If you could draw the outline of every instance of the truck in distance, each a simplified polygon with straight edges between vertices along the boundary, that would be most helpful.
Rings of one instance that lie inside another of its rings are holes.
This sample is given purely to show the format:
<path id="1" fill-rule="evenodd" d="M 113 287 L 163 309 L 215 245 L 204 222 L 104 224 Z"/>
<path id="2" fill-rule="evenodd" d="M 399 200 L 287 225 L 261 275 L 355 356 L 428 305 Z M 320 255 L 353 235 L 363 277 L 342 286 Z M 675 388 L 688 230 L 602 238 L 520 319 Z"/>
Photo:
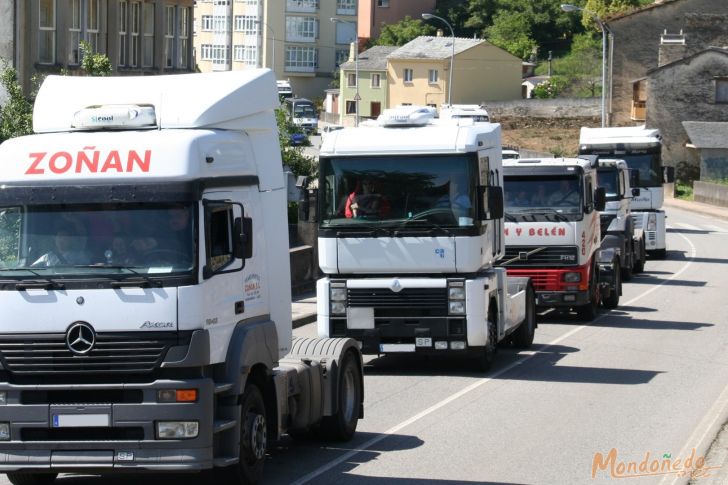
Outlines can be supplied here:
<path id="1" fill-rule="evenodd" d="M 579 144 L 579 153 L 597 155 L 603 158 L 624 159 L 630 169 L 639 171 L 639 183 L 640 195 L 632 198 L 631 203 L 632 216 L 635 228 L 644 230 L 647 253 L 656 259 L 664 259 L 667 251 L 665 222 L 666 216 L 662 208 L 664 200 L 663 182 L 673 182 L 672 170 L 664 170 L 661 161 L 661 151 L 662 145 L 659 130 L 646 128 L 644 125 L 635 127 L 581 128 Z"/>
<path id="2" fill-rule="evenodd" d="M 375 122 L 330 133 L 324 140 L 320 154 L 319 203 L 319 264 L 325 275 L 317 284 L 318 335 L 359 339 L 364 354 L 423 354 L 471 357 L 481 369 L 489 368 L 499 342 L 510 340 L 524 349 L 532 344 L 535 327 L 534 293 L 528 278 L 509 278 L 504 269 L 492 267 L 503 251 L 502 193 L 500 125 L 466 120 L 435 120 L 430 108 L 404 107 L 385 111 Z"/>
<path id="3" fill-rule="evenodd" d="M 357 343 L 350 339 L 298 339 L 292 337 L 290 279 L 286 195 L 274 110 L 278 105 L 275 78 L 269 69 L 220 73 L 118 78 L 47 77 L 34 106 L 34 135 L 11 139 L 0 145 L 2 189 L 0 193 L 0 401 L 0 469 L 16 485 L 49 484 L 59 473 L 190 472 L 214 469 L 222 483 L 252 483 L 261 479 L 268 444 L 286 432 L 296 436 L 316 429 L 336 439 L 350 439 L 363 412 L 362 362 Z"/>
<path id="4" fill-rule="evenodd" d="M 599 210 L 604 209 L 604 189 L 597 188 L 596 167 L 596 156 L 589 160 L 574 158 L 508 159 L 503 162 L 506 225 L 505 230 L 505 256 L 499 263 L 508 270 L 508 275 L 530 277 L 535 288 L 538 307 L 552 307 L 576 311 L 581 319 L 589 321 L 595 317 L 603 297 L 612 303 L 618 300 L 620 289 L 618 280 L 614 278 L 614 264 L 619 265 L 612 251 L 600 253 L 600 227 Z"/>
<path id="5" fill-rule="evenodd" d="M 643 272 L 646 258 L 646 250 L 643 229 L 635 229 L 630 207 L 632 198 L 640 196 L 640 188 L 631 188 L 639 182 L 639 172 L 635 170 L 630 170 L 625 161 L 621 160 L 599 158 L 599 166 L 597 172 L 598 186 L 605 188 L 606 203 L 605 208 L 600 214 L 602 241 L 601 245 L 602 249 L 609 247 L 614 248 L 619 257 L 620 263 L 620 275 L 623 280 L 630 280 L 633 273 Z"/>
<path id="6" fill-rule="evenodd" d="M 316 108 L 312 101 L 304 98 L 297 98 L 293 97 L 291 98 L 285 99 L 284 103 L 287 114 L 294 124 L 302 129 L 307 134 L 312 134 L 316 132 L 318 128 L 318 120 Z"/>

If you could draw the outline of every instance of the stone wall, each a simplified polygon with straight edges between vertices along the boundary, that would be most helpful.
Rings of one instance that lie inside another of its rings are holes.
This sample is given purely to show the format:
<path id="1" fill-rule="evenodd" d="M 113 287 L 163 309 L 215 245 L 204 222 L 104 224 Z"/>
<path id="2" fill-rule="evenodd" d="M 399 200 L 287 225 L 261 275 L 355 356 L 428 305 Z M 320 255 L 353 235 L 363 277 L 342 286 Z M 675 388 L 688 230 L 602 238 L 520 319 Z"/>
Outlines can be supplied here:
<path id="1" fill-rule="evenodd" d="M 554 99 L 529 99 L 483 103 L 493 121 L 499 121 L 499 119 L 515 117 L 520 118 L 587 118 L 599 117 L 601 112 L 601 100 L 597 98 L 558 98 Z"/>
<path id="2" fill-rule="evenodd" d="M 728 207 L 728 185 L 710 183 L 708 182 L 695 181 L 693 186 L 694 200 L 700 202 L 711 204 L 724 207 Z"/>

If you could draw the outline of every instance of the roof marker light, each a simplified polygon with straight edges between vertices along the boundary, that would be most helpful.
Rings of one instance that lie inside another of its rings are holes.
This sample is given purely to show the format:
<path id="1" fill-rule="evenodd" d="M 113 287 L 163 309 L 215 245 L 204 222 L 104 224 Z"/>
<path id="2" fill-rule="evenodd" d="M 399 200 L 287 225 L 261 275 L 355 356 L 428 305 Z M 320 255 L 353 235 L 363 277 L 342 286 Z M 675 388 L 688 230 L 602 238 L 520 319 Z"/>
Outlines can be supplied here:
<path id="1" fill-rule="evenodd" d="M 156 114 L 153 106 L 143 105 L 105 105 L 103 106 L 93 106 L 82 109 L 74 114 L 72 128 L 87 130 L 102 129 L 152 128 L 156 126 Z"/>

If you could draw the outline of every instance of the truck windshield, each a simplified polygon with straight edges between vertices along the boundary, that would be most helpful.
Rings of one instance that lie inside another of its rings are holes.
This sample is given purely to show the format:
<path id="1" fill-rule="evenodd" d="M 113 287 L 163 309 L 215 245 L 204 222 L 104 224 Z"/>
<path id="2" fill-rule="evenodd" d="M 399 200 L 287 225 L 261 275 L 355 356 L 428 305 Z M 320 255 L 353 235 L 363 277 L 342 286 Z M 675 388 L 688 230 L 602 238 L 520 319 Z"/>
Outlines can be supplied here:
<path id="1" fill-rule="evenodd" d="M 522 215 L 549 215 L 545 218 L 550 220 L 552 214 L 558 214 L 571 220 L 581 219 L 583 209 L 583 189 L 578 178 L 573 176 L 506 176 L 504 185 L 505 197 L 505 212 L 511 216 Z"/>
<path id="2" fill-rule="evenodd" d="M 294 109 L 294 113 L 293 118 L 316 118 L 316 113 L 314 107 L 310 105 L 297 105 Z"/>
<path id="3" fill-rule="evenodd" d="M 621 154 L 616 157 L 625 160 L 631 169 L 637 169 L 639 172 L 639 185 L 643 187 L 658 187 L 662 186 L 662 169 L 659 154 L 653 153 L 651 154 Z"/>
<path id="4" fill-rule="evenodd" d="M 191 272 L 195 265 L 195 223 L 192 203 L 176 204 L 145 204 L 34 205 L 28 206 L 0 207 L 0 277 L 32 277 L 54 275 L 74 275 L 104 276 L 123 274 L 169 275 Z"/>
<path id="5" fill-rule="evenodd" d="M 321 228 L 338 227 L 360 228 L 375 225 L 382 227 L 398 228 L 429 224 L 438 227 L 451 227 L 473 226 L 476 216 L 476 200 L 477 160 L 474 156 L 462 154 L 442 156 L 412 155 L 369 157 L 324 158 L 320 160 Z"/>
<path id="6" fill-rule="evenodd" d="M 607 197 L 616 197 L 618 194 L 618 171 L 613 168 L 607 168 L 601 169 L 601 168 L 597 170 L 598 186 L 604 188 Z"/>

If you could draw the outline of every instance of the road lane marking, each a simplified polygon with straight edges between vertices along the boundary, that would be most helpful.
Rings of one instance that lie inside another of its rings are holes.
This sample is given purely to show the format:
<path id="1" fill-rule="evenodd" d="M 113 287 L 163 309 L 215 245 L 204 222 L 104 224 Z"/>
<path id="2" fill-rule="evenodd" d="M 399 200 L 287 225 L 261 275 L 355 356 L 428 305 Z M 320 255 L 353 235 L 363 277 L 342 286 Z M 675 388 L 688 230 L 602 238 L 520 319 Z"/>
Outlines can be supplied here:
<path id="1" fill-rule="evenodd" d="M 695 226 L 689 224 L 678 222 L 674 224 L 680 227 L 681 228 L 689 230 L 699 231 L 703 230 Z"/>
<path id="2" fill-rule="evenodd" d="M 603 313 L 589 323 L 575 328 L 545 345 L 537 351 L 528 351 L 520 352 L 522 357 L 494 373 L 471 384 L 460 391 L 381 433 L 356 448 L 310 472 L 292 483 L 292 485 L 302 485 L 314 479 L 340 465 L 360 453 L 366 451 L 376 444 L 414 423 L 478 388 L 524 363 L 545 350 L 558 344 L 597 321 L 610 315 L 607 313 Z M 682 268 L 671 276 L 626 302 L 620 302 L 620 306 L 629 306 L 648 295 L 671 280 L 676 279 L 690 267 L 697 253 L 695 246 L 686 236 L 678 233 L 677 235 L 684 239 L 690 247 L 690 256 Z"/>

